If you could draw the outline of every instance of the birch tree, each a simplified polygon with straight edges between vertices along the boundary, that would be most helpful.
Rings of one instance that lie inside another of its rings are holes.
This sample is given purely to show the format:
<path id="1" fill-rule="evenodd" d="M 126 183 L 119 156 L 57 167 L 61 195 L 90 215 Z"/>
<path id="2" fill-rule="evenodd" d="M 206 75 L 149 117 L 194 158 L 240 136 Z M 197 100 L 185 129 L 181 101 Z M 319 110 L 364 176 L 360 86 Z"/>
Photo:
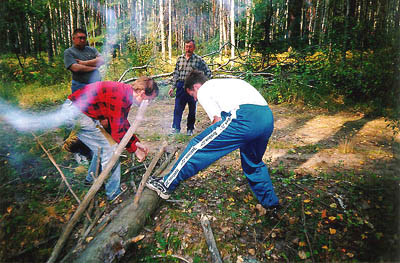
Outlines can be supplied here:
<path id="1" fill-rule="evenodd" d="M 232 68 L 234 65 L 234 61 L 233 61 L 235 57 L 235 24 L 235 0 L 231 0 L 230 18 L 231 27 L 230 32 L 231 30 L 231 37 L 230 35 L 231 41 L 231 58 L 232 60 L 231 64 Z"/>
<path id="2" fill-rule="evenodd" d="M 159 0 L 159 10 L 160 26 L 160 30 L 161 46 L 162 58 L 165 59 L 166 55 L 165 41 L 165 37 L 164 20 L 164 15 L 163 0 Z"/>

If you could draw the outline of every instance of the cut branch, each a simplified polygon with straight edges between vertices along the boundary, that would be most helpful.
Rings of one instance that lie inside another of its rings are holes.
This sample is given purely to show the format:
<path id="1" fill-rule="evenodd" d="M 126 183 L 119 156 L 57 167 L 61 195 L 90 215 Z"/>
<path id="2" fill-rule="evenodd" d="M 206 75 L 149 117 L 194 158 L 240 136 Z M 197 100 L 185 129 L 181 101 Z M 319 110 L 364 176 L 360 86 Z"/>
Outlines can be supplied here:
<path id="1" fill-rule="evenodd" d="M 72 230 L 75 225 L 83 212 L 86 208 L 90 201 L 95 195 L 102 185 L 104 181 L 109 177 L 110 172 L 119 158 L 119 157 L 140 123 L 142 121 L 144 113 L 148 105 L 148 101 L 143 101 L 138 111 L 136 118 L 124 136 L 105 168 L 101 173 L 88 192 L 74 214 L 71 218 L 65 229 L 52 252 L 51 256 L 47 262 L 55 262 L 64 245 Z"/>
<path id="2" fill-rule="evenodd" d="M 49 159 L 61 175 L 62 179 L 71 193 L 78 203 L 79 204 L 81 204 L 81 202 L 77 195 L 75 194 L 70 185 L 68 181 L 60 168 L 53 157 L 52 156 L 46 149 L 40 141 L 38 137 L 32 132 L 31 134 L 32 134 L 36 141 L 42 149 L 45 152 Z M 86 211 L 86 215 L 89 221 L 92 222 L 92 221 L 89 214 Z"/>
<path id="3" fill-rule="evenodd" d="M 217 247 L 216 244 L 211 227 L 208 217 L 206 215 L 202 214 L 201 219 L 201 223 L 209 250 L 211 254 L 212 260 L 213 263 L 222 263 L 221 257 Z"/>
<path id="4" fill-rule="evenodd" d="M 143 176 L 138 188 L 137 192 L 134 199 L 134 206 L 137 207 L 139 200 L 141 196 L 146 183 L 151 173 L 159 160 L 164 152 L 167 146 L 167 142 L 165 141 L 164 141 L 161 147 L 161 148 L 155 158 L 154 157 L 150 165 Z"/>

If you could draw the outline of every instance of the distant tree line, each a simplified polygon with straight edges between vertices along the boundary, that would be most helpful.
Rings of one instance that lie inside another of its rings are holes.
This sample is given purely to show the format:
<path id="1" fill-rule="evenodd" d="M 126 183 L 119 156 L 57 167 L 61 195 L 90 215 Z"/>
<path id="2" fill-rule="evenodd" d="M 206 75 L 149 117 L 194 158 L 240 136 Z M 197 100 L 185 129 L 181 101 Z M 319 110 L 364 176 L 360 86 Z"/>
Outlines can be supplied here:
<path id="1" fill-rule="evenodd" d="M 36 55 L 45 50 L 50 58 L 70 45 L 72 31 L 78 27 L 84 28 L 88 31 L 90 45 L 104 45 L 107 41 L 124 46 L 130 41 L 153 43 L 157 45 L 159 51 L 171 55 L 172 50 L 182 49 L 184 39 L 191 38 L 209 44 L 214 42 L 221 47 L 224 43 L 229 42 L 242 49 L 259 51 L 276 50 L 290 47 L 297 48 L 310 46 L 327 47 L 339 47 L 343 52 L 354 49 L 365 50 L 392 45 L 398 41 L 399 33 L 399 12 L 400 0 L 219 0 L 195 0 L 189 1 L 167 0 L 3 0 L 1 6 L 0 26 L 1 52 L 12 52 L 24 55 Z M 111 39 L 108 31 L 115 31 Z"/>
<path id="2" fill-rule="evenodd" d="M 87 30 L 89 44 L 107 52 L 117 54 L 116 50 L 126 54 L 143 47 L 150 48 L 153 56 L 171 61 L 172 56 L 182 53 L 185 39 L 194 39 L 204 53 L 219 50 L 232 59 L 240 55 L 262 54 L 260 68 L 251 67 L 247 70 L 257 70 L 270 66 L 276 54 L 293 49 L 296 61 L 303 61 L 295 69 L 298 73 L 302 74 L 298 91 L 303 92 L 303 87 L 317 86 L 321 89 L 333 90 L 348 97 L 369 99 L 384 98 L 377 104 L 386 105 L 388 101 L 399 95 L 400 57 L 400 0 L 194 0 L 188 1 L 174 0 L 4 0 L 0 6 L 1 13 L 0 20 L 0 54 L 15 54 L 18 58 L 31 56 L 39 58 L 46 53 L 51 62 L 55 56 L 60 57 L 64 49 L 70 46 L 73 30 L 79 27 Z M 321 51 L 330 64 L 311 65 L 304 59 L 317 51 Z"/>

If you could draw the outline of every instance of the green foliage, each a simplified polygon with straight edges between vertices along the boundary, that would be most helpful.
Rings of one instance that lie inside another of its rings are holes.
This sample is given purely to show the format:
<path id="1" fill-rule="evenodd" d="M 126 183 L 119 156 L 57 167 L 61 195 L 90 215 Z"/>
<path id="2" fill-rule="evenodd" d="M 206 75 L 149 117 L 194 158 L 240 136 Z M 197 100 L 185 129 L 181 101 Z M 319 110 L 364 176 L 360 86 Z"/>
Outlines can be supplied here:
<path id="1" fill-rule="evenodd" d="M 312 106 L 319 106 L 327 108 L 333 108 L 359 105 L 365 108 L 363 105 L 368 105 L 367 111 L 377 114 L 385 114 L 384 109 L 395 107 L 396 101 L 392 100 L 395 96 L 397 87 L 395 83 L 395 69 L 392 61 L 385 59 L 389 56 L 390 50 L 383 50 L 372 52 L 363 52 L 353 51 L 347 53 L 346 59 L 342 58 L 340 50 L 325 50 L 315 52 L 313 55 L 305 53 L 295 52 L 291 52 L 289 58 L 294 62 L 277 64 L 273 69 L 275 78 L 272 85 L 268 89 L 262 90 L 262 94 L 272 103 L 295 102 L 300 102 Z"/>

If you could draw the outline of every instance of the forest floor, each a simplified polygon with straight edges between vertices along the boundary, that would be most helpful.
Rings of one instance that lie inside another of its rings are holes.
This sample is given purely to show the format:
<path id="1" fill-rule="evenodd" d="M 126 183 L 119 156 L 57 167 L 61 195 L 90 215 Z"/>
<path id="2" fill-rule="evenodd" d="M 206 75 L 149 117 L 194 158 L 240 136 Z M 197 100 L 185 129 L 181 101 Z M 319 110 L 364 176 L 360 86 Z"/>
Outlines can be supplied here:
<path id="1" fill-rule="evenodd" d="M 202 213 L 209 216 L 216 243 L 224 262 L 235 262 L 303 261 L 310 262 L 333 261 L 400 261 L 399 241 L 400 235 L 399 215 L 400 136 L 394 137 L 383 118 L 372 118 L 358 112 L 347 111 L 332 113 L 325 110 L 288 105 L 271 105 L 275 120 L 275 128 L 264 156 L 277 194 L 283 207 L 278 213 L 263 209 L 256 201 L 241 171 L 239 151 L 233 152 L 182 184 L 174 193 L 169 201 L 163 201 L 157 211 L 153 214 L 140 235 L 141 239 L 128 250 L 122 262 L 182 262 L 177 256 L 185 258 L 189 262 L 212 262 L 199 220 Z M 47 176 L 59 177 L 52 167 L 33 172 L 43 162 L 49 162 L 43 154 L 40 161 L 31 156 L 18 161 L 29 165 L 10 172 L 3 167 L 17 160 L 11 152 L 10 144 L 14 145 L 27 144 L 26 140 L 13 136 L 11 128 L 2 125 L 0 154 L 2 163 L 0 170 L 5 176 L 0 181 L 0 228 L 0 243 L 3 247 L 0 251 L 0 261 L 23 261 L 30 257 L 40 262 L 47 258 L 57 238 L 52 236 L 60 230 L 76 208 L 65 190 L 60 190 L 57 183 L 49 183 Z M 157 152 L 163 140 L 168 140 L 169 144 L 183 146 L 191 139 L 184 134 L 169 136 L 174 99 L 164 98 L 154 102 L 149 106 L 144 120 L 137 132 L 142 141 L 150 146 L 150 159 Z M 68 154 L 61 162 L 61 168 L 70 172 L 69 176 L 80 197 L 88 190 L 80 184 L 84 177 L 86 167 L 78 166 Z M 202 108 L 198 106 L 195 135 L 208 127 L 210 121 Z M 121 180 L 129 185 L 129 191 L 122 197 L 126 201 L 134 196 L 130 179 L 138 182 L 141 178 L 134 178 L 128 174 L 122 176 Z M 37 181 L 27 180 L 20 176 L 16 184 L 11 179 L 14 172 L 25 173 L 29 171 Z M 60 138 L 56 136 L 44 146 L 51 149 L 51 144 L 61 144 Z M 39 148 L 33 138 L 25 149 Z M 127 160 L 122 158 L 123 175 Z M 182 126 L 186 125 L 185 111 Z"/>

